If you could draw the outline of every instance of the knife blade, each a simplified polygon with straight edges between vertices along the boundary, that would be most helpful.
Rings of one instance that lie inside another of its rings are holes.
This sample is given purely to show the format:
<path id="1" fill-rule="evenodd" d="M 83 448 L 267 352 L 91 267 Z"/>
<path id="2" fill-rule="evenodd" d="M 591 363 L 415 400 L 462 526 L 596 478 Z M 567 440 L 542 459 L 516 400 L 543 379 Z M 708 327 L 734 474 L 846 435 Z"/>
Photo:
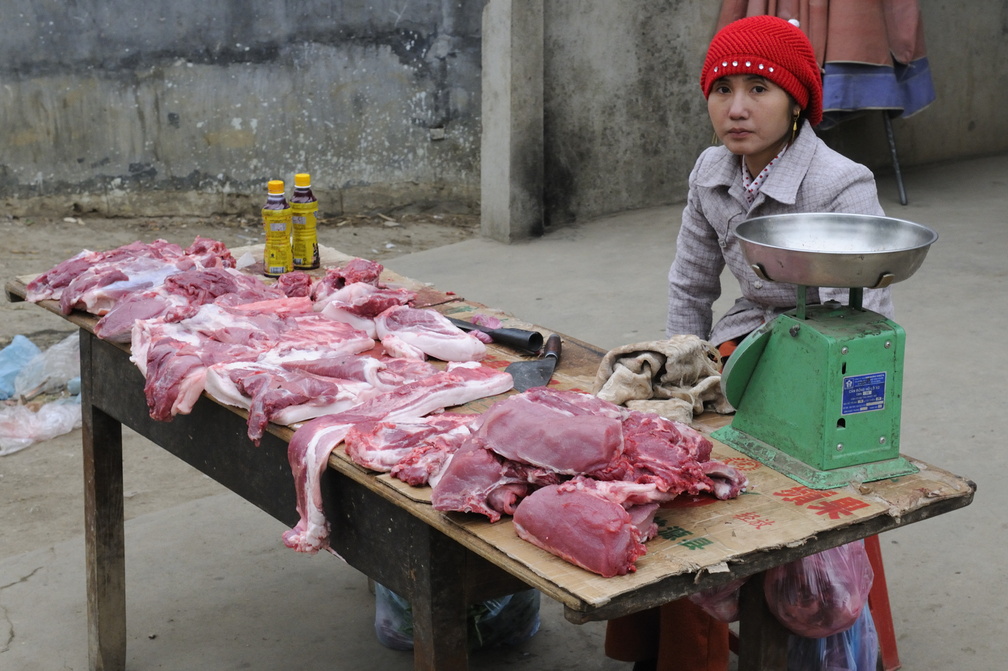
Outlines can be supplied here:
<path id="1" fill-rule="evenodd" d="M 562 343 L 561 337 L 557 334 L 553 334 L 546 340 L 542 356 L 538 359 L 530 361 L 519 361 L 509 364 L 504 370 L 512 376 L 515 389 L 520 392 L 536 387 L 548 384 L 559 361 L 561 353 Z"/>

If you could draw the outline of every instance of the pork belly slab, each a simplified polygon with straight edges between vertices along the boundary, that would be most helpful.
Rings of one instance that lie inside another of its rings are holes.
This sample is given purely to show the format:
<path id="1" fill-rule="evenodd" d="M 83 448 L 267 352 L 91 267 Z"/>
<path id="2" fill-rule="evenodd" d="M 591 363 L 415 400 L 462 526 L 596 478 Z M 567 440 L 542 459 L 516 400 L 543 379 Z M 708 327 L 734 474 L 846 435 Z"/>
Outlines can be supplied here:
<path id="1" fill-rule="evenodd" d="M 383 340 L 389 335 L 393 335 L 400 341 L 421 351 L 431 357 L 445 361 L 459 362 L 466 361 L 479 361 L 485 357 L 486 351 L 484 343 L 460 329 L 438 312 L 428 309 L 420 309 L 402 305 L 389 308 L 374 318 L 377 338 Z"/>
<path id="2" fill-rule="evenodd" d="M 348 433 L 344 440 L 347 455 L 357 464 L 378 472 L 398 472 L 403 480 L 415 485 L 426 484 L 432 472 L 470 435 L 469 425 L 479 416 L 474 414 L 452 413 L 444 413 L 405 421 L 377 421 L 357 424 Z"/>
<path id="3" fill-rule="evenodd" d="M 286 297 L 281 290 L 267 285 L 259 279 L 230 268 L 216 267 L 212 268 L 196 268 L 171 274 L 164 278 L 162 283 L 147 290 L 130 293 L 114 304 L 94 327 L 95 334 L 102 339 L 117 342 L 128 342 L 131 337 L 131 329 L 136 321 L 164 317 L 165 321 L 176 322 L 194 315 L 202 305 L 213 302 L 222 297 L 226 297 L 226 303 L 232 305 Z"/>

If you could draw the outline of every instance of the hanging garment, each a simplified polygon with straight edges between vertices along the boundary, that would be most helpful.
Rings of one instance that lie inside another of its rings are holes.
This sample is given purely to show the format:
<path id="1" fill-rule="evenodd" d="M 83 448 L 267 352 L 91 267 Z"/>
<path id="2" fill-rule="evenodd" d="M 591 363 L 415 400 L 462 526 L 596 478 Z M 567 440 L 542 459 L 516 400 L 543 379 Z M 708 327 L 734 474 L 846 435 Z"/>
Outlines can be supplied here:
<path id="1" fill-rule="evenodd" d="M 823 104 L 824 118 L 818 129 L 831 128 L 855 113 L 867 110 L 884 110 L 892 117 L 908 117 L 929 105 L 936 98 L 925 48 L 923 26 L 918 0 L 795 0 L 723 0 L 717 30 L 732 21 L 748 16 L 768 14 L 788 20 L 795 19 L 808 37 L 823 70 Z"/>

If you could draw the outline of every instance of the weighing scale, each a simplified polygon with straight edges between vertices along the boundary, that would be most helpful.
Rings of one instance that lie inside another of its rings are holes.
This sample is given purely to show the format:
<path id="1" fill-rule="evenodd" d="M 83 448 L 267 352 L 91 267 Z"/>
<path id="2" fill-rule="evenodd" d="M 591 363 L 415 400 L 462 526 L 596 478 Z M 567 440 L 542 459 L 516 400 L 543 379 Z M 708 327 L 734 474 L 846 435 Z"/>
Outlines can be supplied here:
<path id="1" fill-rule="evenodd" d="M 712 434 L 716 439 L 814 489 L 830 489 L 852 482 L 874 481 L 917 472 L 917 468 L 900 455 L 900 423 L 905 332 L 897 323 L 862 307 L 864 288 L 883 288 L 910 277 L 920 266 L 937 234 L 926 227 L 907 221 L 878 216 L 824 213 L 779 215 L 750 219 L 738 225 L 736 233 L 747 261 L 760 279 L 796 284 L 796 308 L 763 325 L 744 339 L 728 361 L 721 378 L 722 391 L 736 410 L 732 423 Z M 811 305 L 807 304 L 808 287 L 850 289 L 847 306 L 834 301 Z"/>

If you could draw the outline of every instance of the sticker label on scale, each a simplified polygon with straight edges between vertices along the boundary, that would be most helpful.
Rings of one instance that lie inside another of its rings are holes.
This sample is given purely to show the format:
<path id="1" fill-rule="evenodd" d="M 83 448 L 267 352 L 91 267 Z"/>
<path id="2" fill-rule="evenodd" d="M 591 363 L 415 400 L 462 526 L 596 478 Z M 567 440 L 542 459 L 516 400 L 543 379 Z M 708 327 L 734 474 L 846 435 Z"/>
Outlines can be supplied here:
<path id="1" fill-rule="evenodd" d="M 843 381 L 842 404 L 841 414 L 845 415 L 885 409 L 885 391 L 887 372 L 844 377 Z"/>

